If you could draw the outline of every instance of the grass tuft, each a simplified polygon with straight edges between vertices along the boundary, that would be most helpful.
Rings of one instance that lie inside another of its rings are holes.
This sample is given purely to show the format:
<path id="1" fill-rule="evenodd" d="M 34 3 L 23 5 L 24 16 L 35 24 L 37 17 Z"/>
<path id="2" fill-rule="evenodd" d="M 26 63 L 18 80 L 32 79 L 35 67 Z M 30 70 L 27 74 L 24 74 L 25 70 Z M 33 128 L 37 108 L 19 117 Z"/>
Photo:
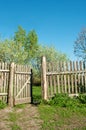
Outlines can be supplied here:
<path id="1" fill-rule="evenodd" d="M 7 105 L 7 104 L 0 100 L 0 109 L 4 109 Z"/>

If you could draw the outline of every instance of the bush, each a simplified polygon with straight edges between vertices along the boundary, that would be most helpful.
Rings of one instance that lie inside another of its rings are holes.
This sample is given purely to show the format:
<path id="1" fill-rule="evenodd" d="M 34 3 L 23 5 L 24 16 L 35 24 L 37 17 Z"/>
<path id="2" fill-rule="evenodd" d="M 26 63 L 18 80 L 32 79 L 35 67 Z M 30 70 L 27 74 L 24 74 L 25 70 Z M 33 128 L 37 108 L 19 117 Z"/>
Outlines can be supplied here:
<path id="1" fill-rule="evenodd" d="M 80 94 L 78 98 L 80 102 L 80 103 L 85 104 L 86 104 L 86 94 Z"/>
<path id="2" fill-rule="evenodd" d="M 78 106 L 79 107 L 80 105 L 79 101 L 76 97 L 72 98 L 70 97 L 66 94 L 58 94 L 56 95 L 52 98 L 49 100 L 47 104 L 52 105 L 54 105 L 62 107 L 74 107 Z"/>
<path id="3" fill-rule="evenodd" d="M 68 95 L 66 94 L 56 94 L 58 95 L 54 95 L 56 96 L 52 98 L 49 102 L 50 105 L 57 105 L 62 107 L 66 107 L 67 103 L 67 102 L 69 99 Z"/>

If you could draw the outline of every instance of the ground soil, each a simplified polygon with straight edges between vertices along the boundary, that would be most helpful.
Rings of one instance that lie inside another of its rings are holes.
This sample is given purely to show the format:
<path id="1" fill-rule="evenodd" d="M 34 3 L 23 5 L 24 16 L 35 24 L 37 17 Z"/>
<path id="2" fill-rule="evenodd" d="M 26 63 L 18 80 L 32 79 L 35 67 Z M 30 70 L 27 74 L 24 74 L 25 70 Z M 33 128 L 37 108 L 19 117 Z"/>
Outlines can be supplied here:
<path id="1" fill-rule="evenodd" d="M 36 106 L 32 105 L 28 104 L 30 105 L 26 105 L 24 108 L 10 108 L 8 107 L 2 110 L 0 110 L 0 130 L 33 130 L 37 130 L 41 129 L 41 125 L 42 121 L 40 120 L 38 111 Z M 8 116 L 11 114 L 9 113 L 12 113 L 16 115 L 17 115 L 17 119 L 10 119 L 14 117 L 12 117 Z M 13 129 L 13 125 L 15 127 L 16 125 L 20 127 L 19 128 L 15 128 Z"/>

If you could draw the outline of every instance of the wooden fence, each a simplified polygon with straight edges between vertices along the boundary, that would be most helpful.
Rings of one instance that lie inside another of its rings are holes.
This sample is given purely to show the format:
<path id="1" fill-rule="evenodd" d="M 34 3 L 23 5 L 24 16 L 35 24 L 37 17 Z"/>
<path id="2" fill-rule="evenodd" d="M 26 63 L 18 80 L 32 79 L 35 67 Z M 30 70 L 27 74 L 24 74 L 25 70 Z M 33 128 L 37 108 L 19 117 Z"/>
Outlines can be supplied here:
<path id="1" fill-rule="evenodd" d="M 86 62 L 80 61 L 73 61 L 63 62 L 51 63 L 47 63 L 46 61 L 46 57 L 42 57 L 42 80 L 41 78 L 42 82 L 42 95 L 44 99 L 46 99 L 50 97 L 51 97 L 57 93 L 67 93 L 71 96 L 74 95 L 78 95 L 80 93 L 86 93 Z"/>
<path id="2" fill-rule="evenodd" d="M 32 98 L 32 71 L 30 67 L 25 65 L 17 65 L 13 63 L 9 64 L 5 63 L 0 63 L 0 100 L 2 100 L 6 102 L 11 106 L 18 104 L 24 103 L 31 102 Z"/>

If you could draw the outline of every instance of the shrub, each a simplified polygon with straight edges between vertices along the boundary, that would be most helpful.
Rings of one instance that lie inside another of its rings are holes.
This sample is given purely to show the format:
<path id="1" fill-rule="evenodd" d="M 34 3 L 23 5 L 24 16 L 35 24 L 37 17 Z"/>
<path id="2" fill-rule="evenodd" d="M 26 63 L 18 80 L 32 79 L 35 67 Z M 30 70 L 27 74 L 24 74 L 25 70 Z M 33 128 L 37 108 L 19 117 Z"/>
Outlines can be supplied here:
<path id="1" fill-rule="evenodd" d="M 50 105 L 54 105 L 62 107 L 73 107 L 80 106 L 79 101 L 80 100 L 76 100 L 78 99 L 74 97 L 74 98 L 69 97 L 67 94 L 58 94 L 56 95 L 48 101 L 49 106 Z"/>
<path id="2" fill-rule="evenodd" d="M 85 104 L 86 104 L 86 94 L 80 94 L 78 98 L 80 102 L 80 103 Z"/>

